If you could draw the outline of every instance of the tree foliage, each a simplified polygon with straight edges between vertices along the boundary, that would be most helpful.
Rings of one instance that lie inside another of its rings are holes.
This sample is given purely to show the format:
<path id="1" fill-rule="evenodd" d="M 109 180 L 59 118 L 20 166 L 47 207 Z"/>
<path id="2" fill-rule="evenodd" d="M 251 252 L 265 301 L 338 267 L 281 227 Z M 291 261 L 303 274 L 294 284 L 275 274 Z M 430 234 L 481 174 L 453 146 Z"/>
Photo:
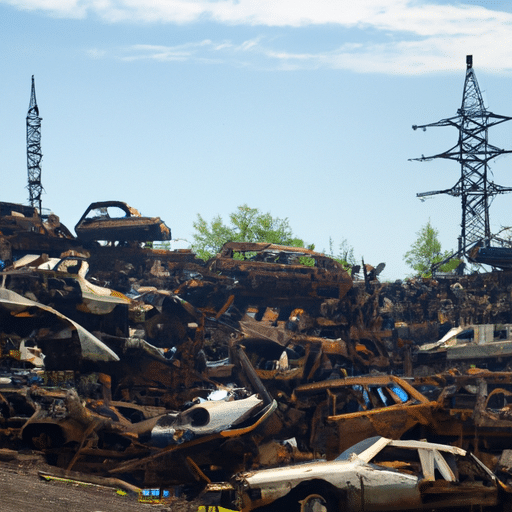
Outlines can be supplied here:
<path id="1" fill-rule="evenodd" d="M 329 237 L 329 252 L 326 254 L 340 263 L 347 269 L 353 267 L 356 263 L 354 255 L 354 251 L 353 247 L 349 245 L 348 241 L 344 239 L 338 244 L 337 254 L 335 254 L 333 238 Z"/>
<path id="2" fill-rule="evenodd" d="M 215 216 L 209 223 L 199 213 L 197 219 L 193 224 L 194 229 L 192 249 L 201 259 L 206 260 L 217 254 L 224 243 L 229 242 L 263 242 L 298 247 L 304 247 L 304 241 L 294 236 L 287 218 L 283 219 L 272 217 L 270 213 L 262 213 L 258 208 L 250 208 L 245 204 L 237 207 L 236 211 L 229 215 L 229 225 L 225 225 L 220 215 Z"/>
<path id="3" fill-rule="evenodd" d="M 437 229 L 432 226 L 429 219 L 426 225 L 421 228 L 417 233 L 417 238 L 409 250 L 405 253 L 404 258 L 405 262 L 415 271 L 415 275 L 426 277 L 432 277 L 432 266 L 446 259 L 451 255 L 451 251 L 442 251 L 440 242 L 438 237 L 439 233 Z M 443 272 L 448 272 L 454 270 L 461 261 L 457 259 L 452 259 L 438 269 Z"/>

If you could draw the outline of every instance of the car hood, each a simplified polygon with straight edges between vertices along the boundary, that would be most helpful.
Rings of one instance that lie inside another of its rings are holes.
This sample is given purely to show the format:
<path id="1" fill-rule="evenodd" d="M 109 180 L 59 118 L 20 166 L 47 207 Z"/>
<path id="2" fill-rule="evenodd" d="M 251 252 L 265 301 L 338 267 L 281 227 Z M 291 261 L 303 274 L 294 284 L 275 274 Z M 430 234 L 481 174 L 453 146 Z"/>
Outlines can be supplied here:
<path id="1" fill-rule="evenodd" d="M 250 487 L 258 487 L 267 484 L 274 484 L 277 482 L 289 482 L 292 488 L 291 482 L 306 480 L 317 478 L 328 479 L 335 472 L 338 480 L 340 474 L 346 472 L 354 472 L 357 468 L 365 463 L 355 455 L 351 460 L 345 461 L 330 461 L 320 460 L 294 465 L 274 468 L 251 472 L 240 473 L 235 477 L 235 481 L 247 483 Z"/>

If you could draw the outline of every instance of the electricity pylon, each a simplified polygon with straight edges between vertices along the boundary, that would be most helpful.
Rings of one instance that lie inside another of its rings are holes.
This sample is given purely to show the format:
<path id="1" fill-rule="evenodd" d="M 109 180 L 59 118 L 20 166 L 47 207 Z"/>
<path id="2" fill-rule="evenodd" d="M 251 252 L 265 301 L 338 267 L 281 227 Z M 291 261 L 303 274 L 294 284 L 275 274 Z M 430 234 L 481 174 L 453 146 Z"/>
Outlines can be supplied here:
<path id="1" fill-rule="evenodd" d="M 39 117 L 39 111 L 36 100 L 34 76 L 32 76 L 32 82 L 30 103 L 26 119 L 27 133 L 27 157 L 28 179 L 29 201 L 31 206 L 39 209 L 39 213 L 42 214 L 42 200 L 41 198 L 43 189 L 41 181 L 41 162 L 42 158 L 41 145 L 41 124 L 42 118 Z"/>
<path id="2" fill-rule="evenodd" d="M 512 119 L 512 117 L 497 115 L 486 110 L 472 64 L 472 56 L 466 56 L 467 68 L 461 108 L 457 112 L 456 116 L 434 123 L 419 126 L 413 125 L 414 130 L 419 128 L 425 131 L 427 127 L 454 126 L 459 130 L 458 143 L 447 151 L 433 156 L 409 159 L 419 161 L 427 161 L 439 158 L 454 160 L 460 163 L 461 171 L 460 180 L 450 189 L 426 192 L 416 194 L 420 198 L 437 194 L 447 194 L 461 198 L 462 210 L 461 230 L 458 254 L 462 255 L 470 246 L 480 241 L 485 245 L 489 245 L 491 237 L 489 217 L 489 207 L 495 195 L 512 191 L 511 187 L 497 185 L 489 179 L 489 162 L 502 154 L 511 153 L 512 150 L 504 150 L 488 143 L 488 128 Z"/>

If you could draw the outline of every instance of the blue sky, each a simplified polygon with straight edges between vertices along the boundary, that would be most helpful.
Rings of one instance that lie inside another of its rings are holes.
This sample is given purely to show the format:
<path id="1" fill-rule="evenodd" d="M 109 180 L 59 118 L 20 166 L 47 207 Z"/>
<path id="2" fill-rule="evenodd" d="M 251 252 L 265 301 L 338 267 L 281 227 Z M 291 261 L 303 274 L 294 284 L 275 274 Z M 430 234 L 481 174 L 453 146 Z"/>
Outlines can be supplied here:
<path id="1" fill-rule="evenodd" d="M 460 199 L 439 195 L 421 203 L 415 193 L 453 187 L 461 169 L 453 162 L 411 162 L 407 159 L 437 153 L 456 144 L 457 131 L 446 127 L 415 132 L 410 127 L 454 116 L 461 103 L 467 53 L 473 55 L 476 75 L 488 107 L 494 113 L 512 116 L 512 9 L 506 1 L 431 2 L 416 0 L 232 0 L 0 0 L 1 77 L 0 84 L 0 167 L 3 177 L 0 200 L 27 203 L 25 120 L 30 97 L 31 75 L 35 75 L 37 96 L 42 122 L 42 179 L 45 190 L 42 206 L 53 210 L 71 230 L 91 201 L 124 200 L 146 216 L 161 215 L 176 238 L 191 240 L 197 213 L 209 220 L 219 213 L 227 221 L 229 213 L 244 203 L 289 221 L 294 233 L 321 251 L 328 248 L 330 236 L 336 244 L 346 238 L 357 256 L 372 264 L 386 262 L 384 280 L 404 279 L 411 271 L 402 260 L 419 230 L 429 219 L 439 231 L 443 249 L 455 249 L 460 229 Z M 496 198 L 490 211 L 493 232 L 512 224 L 511 193 Z M 512 186 L 511 157 L 502 157 L 492 164 L 496 184 Z M 512 122 L 490 132 L 490 143 L 512 150 Z"/>

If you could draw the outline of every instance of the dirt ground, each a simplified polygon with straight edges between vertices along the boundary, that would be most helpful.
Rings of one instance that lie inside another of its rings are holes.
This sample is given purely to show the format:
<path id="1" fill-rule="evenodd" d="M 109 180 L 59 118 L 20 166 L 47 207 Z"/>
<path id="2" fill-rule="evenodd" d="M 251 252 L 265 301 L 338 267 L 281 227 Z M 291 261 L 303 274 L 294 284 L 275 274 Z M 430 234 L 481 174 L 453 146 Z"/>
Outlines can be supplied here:
<path id="1" fill-rule="evenodd" d="M 119 494 L 116 489 L 100 486 L 41 479 L 38 474 L 39 471 L 51 471 L 51 466 L 47 466 L 39 455 L 19 455 L 17 459 L 6 461 L 0 461 L 0 512 L 76 512 L 197 512 L 199 504 L 190 503 L 183 500 L 177 500 L 171 504 L 153 504 L 139 503 L 137 495 Z"/>

